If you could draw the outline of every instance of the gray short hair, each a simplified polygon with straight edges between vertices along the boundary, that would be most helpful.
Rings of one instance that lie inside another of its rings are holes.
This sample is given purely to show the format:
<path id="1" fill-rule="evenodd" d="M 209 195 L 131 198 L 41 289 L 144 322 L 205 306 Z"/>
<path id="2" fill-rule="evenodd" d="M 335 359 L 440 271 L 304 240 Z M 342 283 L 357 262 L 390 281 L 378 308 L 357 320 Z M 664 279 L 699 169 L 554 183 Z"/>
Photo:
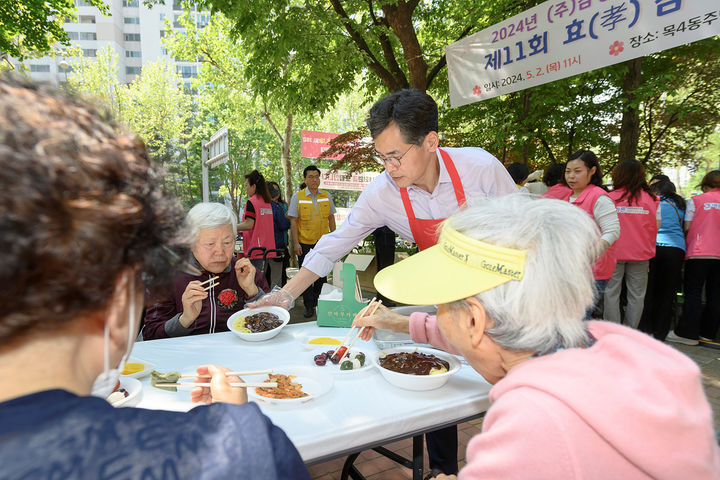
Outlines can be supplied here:
<path id="1" fill-rule="evenodd" d="M 527 250 L 524 277 L 519 281 L 512 281 L 476 295 L 495 325 L 485 332 L 502 347 L 513 350 L 528 350 L 543 354 L 560 349 L 580 346 L 588 342 L 588 333 L 583 319 L 587 308 L 592 304 L 595 291 L 591 264 L 596 255 L 600 236 L 599 230 L 592 218 L 578 207 L 559 200 L 545 199 L 535 200 L 526 195 L 514 194 L 497 198 L 472 201 L 472 206 L 448 219 L 447 224 L 462 233 L 476 239 L 500 246 Z M 463 304 L 464 300 L 451 304 L 456 307 Z"/>
<path id="2" fill-rule="evenodd" d="M 229 208 L 223 204 L 211 202 L 206 202 L 195 205 L 191 208 L 187 215 L 186 221 L 190 230 L 190 239 L 192 244 L 195 243 L 201 230 L 217 228 L 226 225 L 231 225 L 233 232 L 237 233 L 237 218 L 234 212 Z"/>

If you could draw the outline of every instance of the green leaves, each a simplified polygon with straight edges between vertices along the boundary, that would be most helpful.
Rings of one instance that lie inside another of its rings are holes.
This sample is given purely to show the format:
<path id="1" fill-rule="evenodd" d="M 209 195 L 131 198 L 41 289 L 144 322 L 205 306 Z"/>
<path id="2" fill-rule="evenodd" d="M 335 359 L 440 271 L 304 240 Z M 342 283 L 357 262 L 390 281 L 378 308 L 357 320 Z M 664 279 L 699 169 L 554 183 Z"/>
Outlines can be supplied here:
<path id="1" fill-rule="evenodd" d="M 70 45 L 70 40 L 62 27 L 66 18 L 74 18 L 77 11 L 74 0 L 0 0 L 0 54 L 7 54 L 21 61 L 29 57 L 40 57 L 51 53 L 55 44 Z M 89 0 L 90 4 L 98 8 L 101 14 L 108 15 L 108 8 L 102 0 Z"/>

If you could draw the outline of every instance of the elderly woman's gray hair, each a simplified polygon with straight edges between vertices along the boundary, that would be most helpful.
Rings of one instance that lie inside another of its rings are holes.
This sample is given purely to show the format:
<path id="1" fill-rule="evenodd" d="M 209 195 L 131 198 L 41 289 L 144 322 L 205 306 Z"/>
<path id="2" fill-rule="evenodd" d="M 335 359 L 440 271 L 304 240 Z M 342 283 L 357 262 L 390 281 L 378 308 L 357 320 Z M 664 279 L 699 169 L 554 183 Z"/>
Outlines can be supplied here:
<path id="1" fill-rule="evenodd" d="M 191 244 L 195 243 L 201 230 L 212 229 L 226 225 L 231 225 L 233 233 L 237 233 L 237 220 L 236 216 L 232 210 L 223 204 L 211 202 L 207 202 L 198 204 L 191 208 L 187 215 L 187 223 L 190 230 L 190 240 Z"/>
<path id="2" fill-rule="evenodd" d="M 473 238 L 496 245 L 526 250 L 527 254 L 524 275 L 520 281 L 512 281 L 476 295 L 495 325 L 485 332 L 502 347 L 513 350 L 533 351 L 542 354 L 561 348 L 577 347 L 587 343 L 588 336 L 583 319 L 586 309 L 592 304 L 595 292 L 591 263 L 598 253 L 599 230 L 589 215 L 579 208 L 566 202 L 548 199 L 534 200 L 524 195 L 514 194 L 494 199 L 483 199 L 473 204 L 482 203 L 482 208 L 469 208 L 451 217 L 447 222 L 451 227 Z M 453 302 L 452 307 L 460 307 L 465 301 Z"/>

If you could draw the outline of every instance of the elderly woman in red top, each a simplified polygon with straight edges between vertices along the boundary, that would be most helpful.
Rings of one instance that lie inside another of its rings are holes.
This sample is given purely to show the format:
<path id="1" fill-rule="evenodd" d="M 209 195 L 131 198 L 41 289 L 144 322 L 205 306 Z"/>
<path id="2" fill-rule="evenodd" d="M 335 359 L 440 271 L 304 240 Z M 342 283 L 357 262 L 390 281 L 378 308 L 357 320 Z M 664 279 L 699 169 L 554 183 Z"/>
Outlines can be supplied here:
<path id="1" fill-rule="evenodd" d="M 698 345 L 698 338 L 705 340 L 714 340 L 720 321 L 720 170 L 715 170 L 706 174 L 700 185 L 704 193 L 691 198 L 688 202 L 685 220 L 685 228 L 687 232 L 684 280 L 684 302 L 683 315 L 675 330 L 668 333 L 667 340 L 688 345 Z M 702 292 L 704 286 L 706 294 L 706 306 L 702 309 Z"/>
<path id="2" fill-rule="evenodd" d="M 217 203 L 202 203 L 193 207 L 188 213 L 187 220 L 194 238 L 191 263 L 200 270 L 198 276 L 183 272 L 175 277 L 173 286 L 174 294 L 172 298 L 148 308 L 142 333 L 144 339 L 152 339 L 228 331 L 226 323 L 230 316 L 244 307 L 245 303 L 257 299 L 269 290 L 266 279 L 246 258 L 236 259 L 234 255 L 237 222 L 234 213 L 224 205 Z M 208 282 L 211 278 L 218 276 L 215 280 Z"/>
<path id="3" fill-rule="evenodd" d="M 605 291 L 604 304 L 604 320 L 621 323 L 620 295 L 624 280 L 627 291 L 627 304 L 625 309 L 624 324 L 634 328 L 638 327 L 643 309 L 648 280 L 649 260 L 655 256 L 656 237 L 660 222 L 657 197 L 652 193 L 645 179 L 645 171 L 641 163 L 635 160 L 626 160 L 619 163 L 615 168 L 612 175 L 614 190 L 608 195 L 615 203 L 621 230 L 620 236 L 615 245 L 617 264 Z"/>

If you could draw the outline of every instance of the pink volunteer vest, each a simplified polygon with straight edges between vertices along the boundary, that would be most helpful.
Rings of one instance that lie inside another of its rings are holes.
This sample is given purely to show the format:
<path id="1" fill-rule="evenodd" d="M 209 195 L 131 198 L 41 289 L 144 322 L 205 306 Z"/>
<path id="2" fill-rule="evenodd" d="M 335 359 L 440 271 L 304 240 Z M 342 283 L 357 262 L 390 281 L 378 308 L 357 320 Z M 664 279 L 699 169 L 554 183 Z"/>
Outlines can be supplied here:
<path id="1" fill-rule="evenodd" d="M 621 229 L 620 237 L 614 244 L 617 261 L 642 261 L 651 259 L 655 256 L 656 248 L 657 224 L 656 215 L 659 201 L 643 190 L 631 205 L 626 197 L 620 200 L 626 192 L 626 188 L 618 188 L 607 195 L 615 202 Z"/>
<path id="2" fill-rule="evenodd" d="M 549 188 L 541 197 L 542 198 L 560 199 L 567 201 L 572 193 L 572 190 L 568 187 L 559 183 Z"/>
<path id="3" fill-rule="evenodd" d="M 720 257 L 720 189 L 713 189 L 703 194 L 695 196 L 691 200 L 694 204 L 695 208 L 695 212 L 692 220 L 690 226 L 686 240 L 686 258 L 705 256 Z"/>
<path id="4" fill-rule="evenodd" d="M 256 193 L 249 199 L 255 210 L 255 221 L 253 229 L 244 231 L 243 234 L 243 249 L 246 256 L 250 249 L 254 247 L 264 247 L 269 250 L 275 249 L 273 216 L 271 205 L 263 200 L 263 198 Z M 253 254 L 252 259 L 262 258 L 262 253 L 256 250 Z M 276 255 L 269 254 L 268 259 Z"/>
<path id="5" fill-rule="evenodd" d="M 593 272 L 595 280 L 606 280 L 612 277 L 617 261 L 613 244 L 597 259 L 593 265 Z M 593 208 L 598 198 L 603 195 L 608 195 L 603 189 L 590 183 L 572 203 L 585 211 L 594 219 Z M 558 197 L 559 200 L 569 201 L 572 191 L 569 187 L 562 197 Z"/>

